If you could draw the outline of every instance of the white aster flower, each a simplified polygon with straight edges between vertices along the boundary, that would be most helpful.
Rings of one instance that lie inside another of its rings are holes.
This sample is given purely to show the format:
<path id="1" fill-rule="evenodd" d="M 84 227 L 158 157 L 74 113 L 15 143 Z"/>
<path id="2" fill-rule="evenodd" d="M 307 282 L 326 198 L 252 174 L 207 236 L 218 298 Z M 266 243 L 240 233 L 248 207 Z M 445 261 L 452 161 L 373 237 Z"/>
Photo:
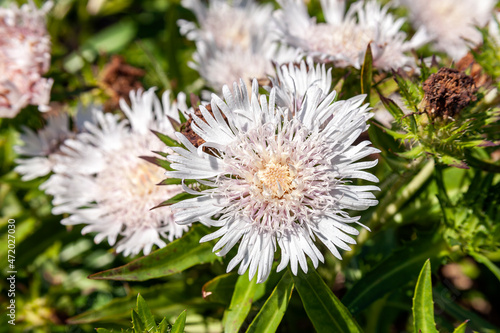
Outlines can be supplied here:
<path id="1" fill-rule="evenodd" d="M 224 0 L 210 0 L 208 7 L 201 0 L 182 0 L 182 5 L 195 13 L 199 26 L 192 22 L 184 20 L 178 20 L 181 34 L 185 35 L 189 39 L 195 41 L 214 41 L 218 48 L 231 48 L 236 46 L 243 49 L 247 49 L 251 46 L 252 40 L 256 35 L 266 35 L 271 21 L 271 17 L 273 9 L 271 4 L 258 4 L 251 0 L 238 0 L 231 2 Z"/>
<path id="2" fill-rule="evenodd" d="M 280 64 L 295 61 L 301 57 L 301 53 L 297 50 L 279 45 L 271 34 L 272 14 L 272 8 L 271 4 L 264 5 L 256 3 L 252 0 L 238 0 L 231 3 L 220 0 L 211 0 L 208 7 L 199 0 L 183 0 L 182 4 L 193 11 L 196 15 L 199 27 L 195 23 L 183 20 L 178 21 L 181 33 L 191 40 L 195 41 L 197 49 L 193 56 L 194 62 L 189 64 L 193 69 L 197 70 L 213 89 L 220 91 L 221 87 L 243 78 L 249 83 L 254 78 L 265 78 L 274 72 L 273 62 Z"/>
<path id="3" fill-rule="evenodd" d="M 407 35 L 400 29 L 404 22 L 403 18 L 396 18 L 388 12 L 389 6 L 382 6 L 374 0 L 354 2 L 345 15 L 345 0 L 321 0 L 322 7 L 326 23 L 317 23 L 315 18 L 311 18 L 303 1 L 297 0 L 280 0 L 282 9 L 276 12 L 276 25 L 280 34 L 288 44 L 303 50 L 317 61 L 333 61 L 337 67 L 345 67 L 352 66 L 359 69 L 363 62 L 367 47 L 371 42 L 374 66 L 380 69 L 387 70 L 400 68 L 415 65 L 413 59 L 404 53 L 423 44 L 427 40 L 423 31 L 418 31 L 410 41 L 406 41 Z"/>
<path id="4" fill-rule="evenodd" d="M 166 199 L 183 191 L 180 185 L 156 186 L 163 178 L 163 169 L 138 157 L 151 155 L 151 151 L 162 151 L 163 143 L 149 130 L 153 130 L 168 134 L 173 134 L 173 129 L 167 116 L 179 121 L 177 105 L 169 101 L 169 91 L 163 95 L 163 106 L 152 89 L 146 92 L 131 92 L 130 97 L 132 104 L 130 108 L 122 99 L 120 105 L 128 120 L 119 120 L 118 116 L 95 111 L 96 124 L 86 123 L 88 132 L 79 134 L 75 139 L 66 141 L 61 149 L 63 154 L 58 156 L 58 163 L 55 167 L 55 173 L 43 186 L 47 193 L 53 195 L 53 214 L 71 214 L 61 222 L 66 225 L 87 224 L 82 230 L 83 234 L 96 232 L 95 242 L 99 243 L 106 238 L 112 247 L 117 242 L 116 251 L 125 255 L 136 255 L 142 251 L 147 255 L 151 252 L 153 245 L 163 247 L 167 244 L 162 238 L 170 241 L 181 236 L 189 227 L 176 225 L 170 210 L 150 210 Z M 185 96 L 180 94 L 181 103 L 185 105 Z"/>
<path id="5" fill-rule="evenodd" d="M 24 133 L 21 134 L 21 140 L 23 144 L 14 146 L 15 152 L 23 157 L 16 159 L 17 165 L 14 170 L 22 175 L 22 180 L 27 181 L 47 175 L 54 170 L 56 163 L 56 156 L 61 153 L 60 148 L 66 139 L 74 138 L 76 134 L 70 127 L 69 117 L 68 114 L 61 111 L 53 115 L 49 115 L 46 126 L 42 129 L 36 132 L 29 128 L 24 127 Z M 73 124 L 76 132 L 84 131 L 83 124 L 87 121 L 93 122 L 93 114 L 90 108 L 85 108 L 79 107 L 78 111 L 73 120 Z"/>
<path id="6" fill-rule="evenodd" d="M 31 1 L 19 8 L 12 4 L 10 8 L 0 8 L 0 117 L 13 117 L 24 107 L 30 104 L 39 106 L 40 111 L 47 111 L 53 80 L 41 77 L 49 70 L 50 62 L 50 52 L 51 48 L 50 39 L 45 24 L 45 16 L 52 5 L 51 1 L 46 2 L 40 10 Z"/>
<path id="7" fill-rule="evenodd" d="M 276 90 L 277 94 L 277 102 L 279 106 L 286 107 L 294 112 L 302 107 L 303 100 L 307 91 L 312 85 L 316 85 L 322 92 L 322 99 L 330 92 L 332 83 L 331 68 L 327 70 L 324 64 L 316 64 L 316 67 L 313 62 L 308 62 L 302 61 L 299 63 L 292 63 L 276 67 L 276 77 L 270 77 L 273 86 L 281 88 Z M 271 87 L 266 87 L 269 92 Z"/>
<path id="8" fill-rule="evenodd" d="M 242 80 L 240 86 L 235 85 L 232 94 L 226 85 L 223 89 L 224 100 L 213 94 L 211 104 L 212 115 L 201 105 L 203 120 L 195 116 L 191 128 L 206 142 L 197 148 L 178 132 L 177 136 L 187 149 L 173 148 L 176 154 L 167 156 L 174 170 L 166 173 L 168 177 L 197 180 L 209 188 L 199 192 L 184 186 L 186 191 L 197 196 L 172 205 L 177 223 L 186 224 L 198 221 L 206 225 L 220 227 L 217 231 L 202 238 L 201 242 L 220 238 L 214 248 L 218 256 L 224 256 L 239 242 L 237 255 L 228 263 L 228 272 L 239 264 L 238 274 L 243 274 L 248 268 L 250 279 L 257 273 L 259 283 L 266 280 L 270 272 L 277 246 L 282 250 L 278 272 L 290 264 L 293 273 L 297 274 L 298 265 L 307 273 L 307 255 L 315 267 L 325 259 L 314 242 L 318 238 L 338 259 L 342 258 L 338 249 L 350 250 L 348 244 L 355 244 L 355 240 L 348 235 L 358 235 L 358 231 L 349 224 L 358 223 L 359 217 L 349 217 L 344 209 L 363 210 L 378 203 L 372 193 L 378 187 L 350 185 L 350 180 L 358 178 L 378 182 L 376 177 L 363 170 L 375 166 L 377 161 L 357 161 L 379 150 L 369 147 L 369 140 L 353 145 L 354 141 L 368 128 L 366 122 L 371 116 L 366 105 L 361 105 L 365 96 L 358 96 L 345 101 L 334 102 L 335 92 L 326 95 L 315 85 L 310 86 L 299 110 L 292 117 L 290 109 L 275 106 L 277 87 L 271 90 L 268 98 L 264 95 L 257 98 L 258 82 L 253 82 L 251 99 Z"/>
<path id="9" fill-rule="evenodd" d="M 280 64 L 293 62 L 301 58 L 301 54 L 298 50 L 284 46 L 280 46 L 268 39 L 264 40 L 255 40 L 252 47 L 248 49 L 234 48 L 220 49 L 212 42 L 207 42 L 201 41 L 197 43 L 197 50 L 193 56 L 194 62 L 190 63 L 191 67 L 199 72 L 201 77 L 203 77 L 214 90 L 220 92 L 223 85 L 227 85 L 243 77 L 248 84 L 254 79 L 263 79 L 275 72 L 274 63 Z"/>
<path id="10" fill-rule="evenodd" d="M 487 24 L 491 17 L 496 0 L 463 0 L 459 1 L 451 0 L 430 1 L 424 0 L 400 0 L 402 4 L 408 7 L 410 19 L 417 27 L 424 27 L 427 31 L 435 40 L 435 48 L 446 53 L 456 61 L 466 55 L 470 47 L 476 46 L 482 42 L 482 37 L 476 26 L 483 27 Z"/>

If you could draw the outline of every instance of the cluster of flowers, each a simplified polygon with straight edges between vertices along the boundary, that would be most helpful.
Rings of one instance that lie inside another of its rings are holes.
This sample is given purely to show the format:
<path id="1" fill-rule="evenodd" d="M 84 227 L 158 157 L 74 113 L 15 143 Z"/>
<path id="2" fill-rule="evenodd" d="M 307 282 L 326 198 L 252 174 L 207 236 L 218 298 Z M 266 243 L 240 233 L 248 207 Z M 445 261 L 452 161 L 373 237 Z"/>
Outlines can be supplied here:
<path id="1" fill-rule="evenodd" d="M 122 101 L 121 108 L 125 117 L 105 113 L 97 108 L 82 109 L 73 121 L 73 131 L 66 113 L 50 117 L 46 128 L 36 133 L 27 128 L 23 136 L 24 146 L 16 147 L 21 157 L 16 170 L 27 180 L 53 173 L 41 188 L 53 196 L 54 214 L 67 214 L 62 224 L 87 224 L 82 233 L 96 232 L 95 242 L 106 240 L 124 255 L 149 254 L 154 245 L 161 247 L 187 230 L 190 224 L 199 222 L 219 229 L 201 239 L 202 242 L 220 238 L 213 250 L 223 257 L 239 242 L 238 252 L 229 263 L 228 271 L 239 265 L 240 275 L 247 271 L 263 282 L 269 275 L 278 246 L 281 252 L 280 270 L 290 265 L 293 273 L 297 273 L 298 266 L 307 272 L 307 255 L 315 267 L 325 259 L 315 243 L 318 238 L 337 258 L 342 258 L 338 249 L 348 250 L 359 232 L 354 226 L 360 218 L 349 216 L 346 210 L 363 210 L 378 203 L 372 192 L 379 189 L 374 185 L 352 185 L 357 178 L 377 183 L 377 178 L 365 170 L 377 164 L 376 160 L 365 158 L 379 151 L 357 138 L 368 129 L 367 121 L 372 115 L 363 95 L 340 101 L 332 87 L 331 71 L 324 66 L 361 68 L 368 44 L 372 49 L 374 66 L 381 70 L 415 67 L 414 59 L 407 52 L 430 41 L 453 57 L 460 57 L 467 50 L 468 44 L 480 42 L 472 25 L 488 22 L 494 4 L 493 0 L 484 0 L 480 5 L 464 0 L 460 6 L 452 1 L 404 1 L 418 30 L 410 40 L 401 28 L 405 20 L 390 14 L 389 7 L 372 0 L 354 2 L 345 13 L 345 0 L 321 0 L 325 23 L 310 17 L 304 2 L 297 0 L 281 0 L 278 11 L 270 5 L 241 0 L 230 3 L 219 0 L 210 0 L 208 6 L 198 0 L 185 0 L 181 3 L 196 14 L 199 25 L 183 20 L 178 22 L 182 34 L 196 43 L 193 66 L 216 93 L 200 104 L 188 108 L 183 93 L 172 103 L 168 91 L 159 100 L 153 90 L 131 92 L 131 106 Z M 156 186 L 164 177 L 164 170 L 147 161 L 151 151 L 158 151 L 171 162 L 167 177 L 182 180 L 181 185 Z M 171 206 L 150 210 L 161 202 L 182 192 L 193 196 Z M 461 9 L 467 12 L 466 30 L 451 34 L 444 31 L 455 29 L 453 19 L 463 19 Z M 182 119 L 186 119 L 197 140 L 176 131 Z M 446 7 L 449 2 L 452 14 L 437 18 L 441 24 L 435 24 L 436 6 Z M 162 133 L 178 142 L 167 148 L 150 130 Z M 264 82 L 266 93 L 259 93 L 259 82 Z"/>
<path id="2" fill-rule="evenodd" d="M 53 83 L 53 79 L 46 79 L 41 76 L 49 70 L 51 55 L 50 57 L 51 46 L 45 23 L 45 15 L 53 4 L 47 1 L 40 10 L 31 2 L 20 7 L 13 5 L 9 8 L 0 8 L 0 117 L 12 118 L 23 108 L 29 104 L 38 105 L 41 111 L 47 111 L 50 98 L 50 91 Z"/>

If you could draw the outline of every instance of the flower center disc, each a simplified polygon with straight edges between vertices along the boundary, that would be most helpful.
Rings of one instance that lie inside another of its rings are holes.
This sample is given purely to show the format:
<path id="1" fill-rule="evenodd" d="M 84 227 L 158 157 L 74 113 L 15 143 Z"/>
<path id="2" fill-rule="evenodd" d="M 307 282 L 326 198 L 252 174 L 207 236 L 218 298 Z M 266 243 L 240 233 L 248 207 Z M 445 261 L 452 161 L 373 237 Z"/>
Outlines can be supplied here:
<path id="1" fill-rule="evenodd" d="M 276 164 L 278 163 L 270 162 L 265 165 L 265 168 L 261 169 L 257 172 L 257 176 L 263 188 L 264 193 L 266 192 L 272 196 L 280 198 L 295 187 L 292 183 L 293 179 L 288 165 Z"/>

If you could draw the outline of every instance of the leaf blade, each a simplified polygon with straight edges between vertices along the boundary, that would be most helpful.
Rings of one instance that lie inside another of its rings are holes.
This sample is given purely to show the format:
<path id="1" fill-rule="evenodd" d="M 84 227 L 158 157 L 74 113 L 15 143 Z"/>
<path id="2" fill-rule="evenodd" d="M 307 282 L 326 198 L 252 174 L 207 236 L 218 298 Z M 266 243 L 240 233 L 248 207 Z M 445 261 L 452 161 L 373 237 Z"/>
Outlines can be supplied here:
<path id="1" fill-rule="evenodd" d="M 90 275 L 89 279 L 106 280 L 131 281 L 143 281 L 175 274 L 193 266 L 203 263 L 211 263 L 219 259 L 212 251 L 214 242 L 199 243 L 200 238 L 208 233 L 208 228 L 201 225 L 194 227 L 182 237 L 170 243 L 165 247 L 154 252 L 147 256 L 136 259 L 125 265 Z"/>
<path id="2" fill-rule="evenodd" d="M 318 332 L 363 332 L 348 310 L 333 293 L 318 274 L 314 268 L 310 267 L 310 271 L 307 275 L 300 270 L 294 279 L 297 290 L 302 301 L 307 314 Z"/>
<path id="3" fill-rule="evenodd" d="M 223 321 L 224 325 L 224 332 L 238 332 L 245 319 L 250 311 L 257 285 L 256 283 L 257 275 L 249 282 L 248 272 L 245 274 L 238 277 L 229 308 L 225 312 Z"/>
<path id="4" fill-rule="evenodd" d="M 248 333 L 265 332 L 275 332 L 277 329 L 285 313 L 293 291 L 294 286 L 293 279 L 289 271 L 288 270 L 281 279 L 259 312 L 250 325 L 247 331 Z"/>
<path id="5" fill-rule="evenodd" d="M 412 311 L 413 313 L 413 321 L 414 333 L 425 332 L 437 332 L 434 319 L 434 311 L 432 293 L 432 289 L 431 270 L 430 259 L 427 259 L 419 275 L 415 289 Z"/>
<path id="6" fill-rule="evenodd" d="M 187 310 L 184 310 L 178 317 L 173 325 L 171 331 L 169 332 L 174 333 L 182 333 L 184 332 Z"/>

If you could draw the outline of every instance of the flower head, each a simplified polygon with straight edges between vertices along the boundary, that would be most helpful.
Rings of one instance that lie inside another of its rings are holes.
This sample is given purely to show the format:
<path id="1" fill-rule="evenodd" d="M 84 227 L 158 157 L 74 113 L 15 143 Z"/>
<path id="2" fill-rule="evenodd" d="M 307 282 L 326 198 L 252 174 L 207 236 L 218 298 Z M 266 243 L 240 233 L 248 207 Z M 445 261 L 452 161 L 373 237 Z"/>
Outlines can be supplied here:
<path id="1" fill-rule="evenodd" d="M 313 241 L 317 238 L 338 258 L 342 258 L 337 248 L 346 250 L 356 241 L 348 235 L 357 235 L 358 231 L 350 225 L 358 221 L 358 217 L 349 217 L 344 209 L 362 210 L 377 203 L 370 191 L 379 189 L 374 186 L 357 186 L 349 184 L 349 179 L 359 178 L 377 182 L 377 177 L 363 170 L 374 166 L 378 161 L 356 162 L 379 150 L 369 147 L 369 140 L 353 145 L 360 134 L 367 129 L 366 120 L 370 118 L 367 105 L 362 106 L 363 96 L 335 102 L 336 93 L 325 94 L 316 84 L 309 87 L 300 108 L 294 112 L 287 108 L 275 105 L 278 87 L 271 89 L 269 97 L 257 95 L 258 82 L 254 81 L 250 98 L 243 82 L 231 92 L 226 85 L 223 89 L 224 100 L 213 94 L 210 113 L 201 105 L 202 119 L 193 115 L 192 129 L 206 142 L 197 148 L 178 132 L 179 141 L 187 148 L 172 148 L 177 154 L 168 156 L 174 171 L 167 172 L 168 177 L 197 180 L 208 188 L 199 192 L 184 186 L 186 191 L 197 196 L 172 205 L 176 222 L 184 225 L 197 221 L 207 225 L 220 227 L 217 231 L 202 238 L 202 242 L 221 237 L 213 249 L 220 256 L 225 256 L 239 241 L 238 254 L 228 263 L 228 272 L 240 263 L 238 272 L 242 274 L 249 268 L 250 279 L 257 273 L 259 282 L 265 281 L 270 272 L 277 246 L 281 249 L 281 262 L 277 268 L 282 271 L 289 263 L 293 273 L 297 273 L 298 264 L 307 273 L 306 255 L 310 257 L 315 267 L 325 259 Z"/>
<path id="2" fill-rule="evenodd" d="M 426 40 L 423 31 L 418 32 L 410 41 L 406 40 L 406 34 L 400 29 L 404 22 L 402 18 L 396 19 L 388 12 L 389 6 L 381 7 L 375 0 L 359 1 L 352 4 L 345 15 L 345 0 L 322 0 L 321 3 L 326 23 L 317 23 L 315 18 L 311 18 L 303 1 L 291 0 L 281 0 L 282 9 L 276 13 L 276 25 L 280 34 L 288 44 L 303 50 L 317 61 L 332 61 L 339 67 L 345 67 L 352 66 L 360 69 L 368 45 L 371 44 L 373 55 L 374 66 L 384 70 L 409 66 L 414 67 L 414 60 L 404 53 L 423 44 Z"/>
<path id="3" fill-rule="evenodd" d="M 167 245 L 162 238 L 166 238 L 170 241 L 181 236 L 188 226 L 177 226 L 170 211 L 151 210 L 167 197 L 171 197 L 183 190 L 178 185 L 166 186 L 157 186 L 163 175 L 162 169 L 140 158 L 154 151 L 162 151 L 161 141 L 149 130 L 156 130 L 165 133 L 173 133 L 173 128 L 168 120 L 167 115 L 179 121 L 176 104 L 170 104 L 168 92 L 163 95 L 163 106 L 151 90 L 143 93 L 139 91 L 130 95 L 132 103 L 131 108 L 124 102 L 120 104 L 128 120 L 121 120 L 116 116 L 95 110 L 96 124 L 86 123 L 88 132 L 79 134 L 74 140 L 66 140 L 58 159 L 54 174 L 43 186 L 47 193 L 53 195 L 53 214 L 71 214 L 61 222 L 67 225 L 86 223 L 81 233 L 98 232 L 94 239 L 98 243 L 107 238 L 109 244 L 113 246 L 121 235 L 117 244 L 116 251 L 125 255 L 135 255 L 142 251 L 146 254 L 150 253 L 153 245 L 160 247 Z"/>
<path id="4" fill-rule="evenodd" d="M 431 1 L 421 0 L 400 0 L 404 5 L 408 7 L 410 19 L 417 27 L 423 27 L 434 40 L 434 45 L 437 50 L 445 52 L 455 60 L 462 58 L 468 51 L 469 47 L 479 44 L 482 40 L 481 34 L 476 28 L 476 26 L 482 27 L 486 25 L 492 16 L 492 12 L 496 2 L 495 0 L 483 0 L 479 1 L 469 0 L 456 1 L 452 0 Z"/>
<path id="5" fill-rule="evenodd" d="M 16 159 L 17 165 L 15 171 L 22 175 L 22 180 L 27 181 L 47 175 L 53 171 L 57 163 L 57 155 L 61 154 L 61 146 L 67 139 L 74 138 L 77 132 L 81 132 L 85 130 L 83 124 L 86 122 L 94 122 L 92 108 L 83 108 L 80 106 L 76 115 L 73 120 L 73 126 L 76 132 L 70 128 L 70 120 L 68 114 L 62 111 L 48 115 L 46 127 L 36 132 L 29 128 L 25 127 L 21 138 L 23 145 L 14 146 L 15 152 L 23 157 Z"/>
<path id="6" fill-rule="evenodd" d="M 9 8 L 0 8 L 0 117 L 13 117 L 24 107 L 29 104 L 38 105 L 41 111 L 47 111 L 50 97 L 50 92 L 53 80 L 41 77 L 48 71 L 50 64 L 50 39 L 45 24 L 45 15 L 53 3 L 49 1 L 39 10 L 31 1 L 19 8 L 13 5 Z"/>
<path id="7" fill-rule="evenodd" d="M 190 64 L 208 83 L 214 89 L 219 91 L 221 87 L 242 78 L 250 83 L 253 78 L 264 78 L 274 73 L 273 62 L 280 64 L 294 61 L 300 57 L 300 51 L 279 45 L 271 34 L 271 22 L 272 6 L 257 4 L 253 1 L 235 1 L 231 4 L 225 1 L 217 0 L 209 1 L 208 7 L 198 0 L 186 0 L 182 2 L 184 6 L 192 10 L 196 14 L 199 24 L 198 28 L 194 23 L 183 20 L 178 21 L 181 33 L 191 40 L 195 41 L 197 49 L 193 56 L 194 62 Z"/>

